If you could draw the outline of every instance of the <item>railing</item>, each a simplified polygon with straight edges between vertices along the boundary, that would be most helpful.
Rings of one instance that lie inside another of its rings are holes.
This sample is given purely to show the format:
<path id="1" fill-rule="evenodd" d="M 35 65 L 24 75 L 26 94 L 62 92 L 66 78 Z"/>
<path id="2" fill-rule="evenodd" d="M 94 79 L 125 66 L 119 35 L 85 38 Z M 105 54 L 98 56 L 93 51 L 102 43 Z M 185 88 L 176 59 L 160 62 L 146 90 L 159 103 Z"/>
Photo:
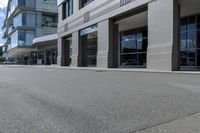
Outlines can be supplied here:
<path id="1" fill-rule="evenodd" d="M 128 4 L 136 0 L 120 0 L 120 6 L 123 6 Z"/>
<path id="2" fill-rule="evenodd" d="M 46 22 L 42 24 L 42 27 L 57 27 L 57 23 L 47 22 Z"/>

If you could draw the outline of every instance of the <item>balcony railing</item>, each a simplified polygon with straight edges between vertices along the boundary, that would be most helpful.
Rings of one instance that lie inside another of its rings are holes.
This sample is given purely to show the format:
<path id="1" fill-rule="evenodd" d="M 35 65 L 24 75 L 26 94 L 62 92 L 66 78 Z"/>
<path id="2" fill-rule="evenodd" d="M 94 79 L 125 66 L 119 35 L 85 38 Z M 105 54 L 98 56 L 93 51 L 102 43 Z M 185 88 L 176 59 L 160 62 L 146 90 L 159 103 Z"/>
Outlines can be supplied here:
<path id="1" fill-rule="evenodd" d="M 42 27 L 55 27 L 56 28 L 57 27 L 57 23 L 47 22 L 46 22 L 42 24 Z"/>
<path id="2" fill-rule="evenodd" d="M 120 0 L 120 6 L 123 6 L 128 4 L 136 0 Z"/>

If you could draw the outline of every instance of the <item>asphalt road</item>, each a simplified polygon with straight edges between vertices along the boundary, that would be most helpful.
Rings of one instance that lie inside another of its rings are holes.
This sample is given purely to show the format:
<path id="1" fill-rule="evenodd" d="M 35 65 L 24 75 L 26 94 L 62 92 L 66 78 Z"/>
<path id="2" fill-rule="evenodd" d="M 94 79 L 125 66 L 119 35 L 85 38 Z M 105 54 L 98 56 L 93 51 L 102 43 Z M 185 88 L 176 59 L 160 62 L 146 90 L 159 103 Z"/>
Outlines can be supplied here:
<path id="1" fill-rule="evenodd" d="M 156 73 L 130 72 L 122 72 L 77 70 L 49 68 L 13 67 L 0 66 L 0 133 L 136 133 L 200 133 L 200 75 Z"/>

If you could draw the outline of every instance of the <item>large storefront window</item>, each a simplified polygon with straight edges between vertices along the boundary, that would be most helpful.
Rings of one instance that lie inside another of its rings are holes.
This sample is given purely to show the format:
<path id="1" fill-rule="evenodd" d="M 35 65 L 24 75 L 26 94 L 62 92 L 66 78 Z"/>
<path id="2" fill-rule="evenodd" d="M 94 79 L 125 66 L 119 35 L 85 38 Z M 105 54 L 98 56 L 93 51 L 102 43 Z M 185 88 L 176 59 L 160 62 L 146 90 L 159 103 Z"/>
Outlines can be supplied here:
<path id="1" fill-rule="evenodd" d="M 187 17 L 181 19 L 180 32 L 180 63 L 181 69 L 200 69 L 200 26 L 199 28 L 200 23 L 200 19 L 198 15 L 196 15 Z"/>
<path id="2" fill-rule="evenodd" d="M 97 27 L 96 25 L 85 29 L 80 32 L 81 39 L 82 55 L 82 65 L 85 66 L 96 66 L 97 62 Z"/>
<path id="3" fill-rule="evenodd" d="M 45 58 L 44 60 L 45 56 L 45 51 L 43 50 L 44 51 L 39 51 L 37 57 L 38 55 L 37 64 L 40 65 L 44 65 L 44 62 Z"/>
<path id="4" fill-rule="evenodd" d="M 39 65 L 48 65 L 57 64 L 57 57 L 58 53 L 57 52 L 57 48 L 48 48 L 40 50 L 39 49 L 37 56 L 38 54 L 37 63 Z"/>
<path id="5" fill-rule="evenodd" d="M 52 50 L 51 48 L 51 58 L 52 56 L 51 60 L 51 64 L 57 64 L 57 56 L 58 52 L 57 54 L 57 48 L 53 48 Z"/>
<path id="6" fill-rule="evenodd" d="M 146 67 L 146 59 L 148 38 L 147 33 L 147 27 L 143 27 L 145 28 L 133 29 L 135 30 L 126 31 L 121 33 L 120 46 L 120 66 L 125 67 Z"/>
<path id="7" fill-rule="evenodd" d="M 72 38 L 73 37 L 69 36 L 65 38 L 65 42 L 63 47 L 65 50 L 66 51 L 64 57 L 65 55 L 66 64 L 64 65 L 69 66 L 70 66 L 72 62 Z"/>

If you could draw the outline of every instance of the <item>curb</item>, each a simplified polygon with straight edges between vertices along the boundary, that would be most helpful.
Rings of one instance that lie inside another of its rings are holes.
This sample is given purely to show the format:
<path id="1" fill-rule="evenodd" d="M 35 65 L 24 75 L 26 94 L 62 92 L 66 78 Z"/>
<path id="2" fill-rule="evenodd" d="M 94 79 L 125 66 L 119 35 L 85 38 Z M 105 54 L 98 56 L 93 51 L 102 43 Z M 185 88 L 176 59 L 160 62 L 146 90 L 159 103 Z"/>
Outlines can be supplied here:
<path id="1" fill-rule="evenodd" d="M 152 73 L 160 73 L 177 74 L 185 74 L 196 75 L 200 75 L 200 71 L 164 71 L 152 70 L 132 68 L 128 68 L 124 69 L 120 68 L 104 68 L 88 67 L 63 67 L 55 65 L 48 66 L 38 65 L 31 65 L 33 66 L 29 65 L 26 66 L 22 65 L 1 65 L 0 67 L 18 67 L 23 68 L 21 67 L 28 68 L 39 68 L 56 69 L 63 69 L 76 70 L 80 70 L 95 71 L 99 72 L 103 71 L 110 72 L 108 71 L 113 72 L 111 71 L 116 72 L 135 72 Z"/>

